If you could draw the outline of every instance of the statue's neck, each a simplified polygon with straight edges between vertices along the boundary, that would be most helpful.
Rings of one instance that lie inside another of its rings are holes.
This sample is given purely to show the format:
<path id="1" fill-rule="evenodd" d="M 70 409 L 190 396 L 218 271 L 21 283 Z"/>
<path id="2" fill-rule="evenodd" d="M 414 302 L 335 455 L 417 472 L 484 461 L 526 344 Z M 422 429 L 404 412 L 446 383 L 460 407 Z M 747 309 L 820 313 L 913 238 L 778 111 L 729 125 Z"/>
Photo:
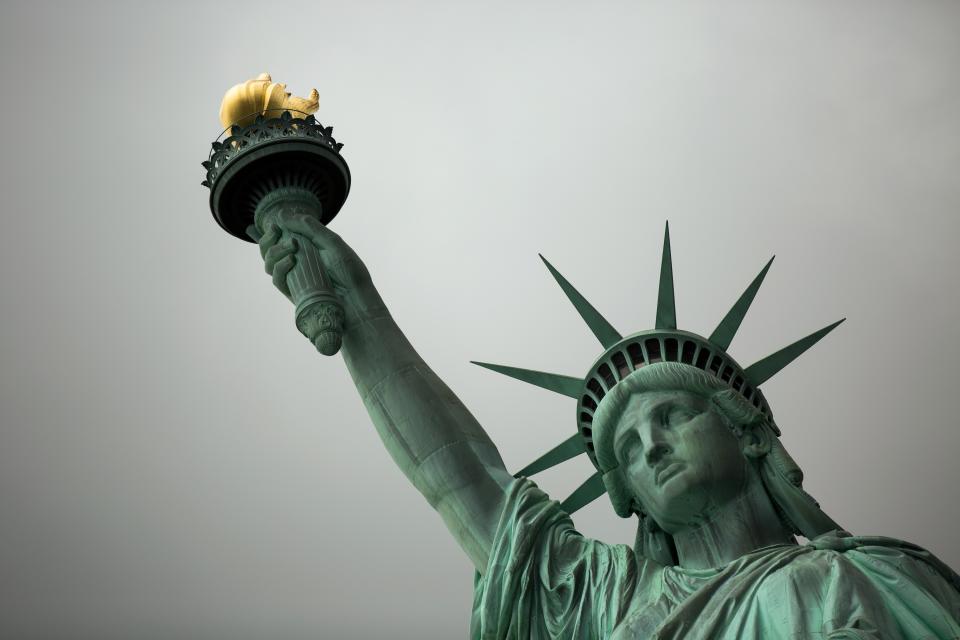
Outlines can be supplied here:
<path id="1" fill-rule="evenodd" d="M 780 520 L 758 474 L 752 472 L 746 489 L 739 497 L 720 507 L 707 518 L 693 527 L 674 533 L 673 537 L 680 566 L 691 569 L 701 569 L 721 566 L 745 554 L 760 548 L 777 544 L 795 544 L 795 540 Z"/>

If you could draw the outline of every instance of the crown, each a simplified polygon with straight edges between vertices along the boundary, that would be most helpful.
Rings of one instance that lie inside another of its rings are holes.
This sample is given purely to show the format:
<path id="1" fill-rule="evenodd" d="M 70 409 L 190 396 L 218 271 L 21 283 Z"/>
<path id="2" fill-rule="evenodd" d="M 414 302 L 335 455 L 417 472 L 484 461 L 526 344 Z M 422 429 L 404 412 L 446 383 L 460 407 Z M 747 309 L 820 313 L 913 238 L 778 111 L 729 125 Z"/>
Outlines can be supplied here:
<path id="1" fill-rule="evenodd" d="M 669 228 L 668 222 L 665 231 L 654 329 L 623 336 L 541 255 L 543 261 L 556 281 L 606 351 L 593 363 L 585 378 L 475 361 L 477 365 L 577 400 L 577 432 L 516 473 L 516 477 L 529 476 L 586 453 L 597 470 L 560 505 L 568 513 L 573 513 L 606 493 L 593 442 L 593 417 L 602 399 L 622 380 L 631 373 L 648 365 L 661 362 L 673 362 L 692 366 L 720 380 L 766 416 L 776 435 L 780 435 L 769 406 L 759 387 L 812 346 L 844 320 L 837 321 L 744 368 L 726 353 L 772 263 L 771 258 L 730 309 L 708 338 L 677 328 Z"/>

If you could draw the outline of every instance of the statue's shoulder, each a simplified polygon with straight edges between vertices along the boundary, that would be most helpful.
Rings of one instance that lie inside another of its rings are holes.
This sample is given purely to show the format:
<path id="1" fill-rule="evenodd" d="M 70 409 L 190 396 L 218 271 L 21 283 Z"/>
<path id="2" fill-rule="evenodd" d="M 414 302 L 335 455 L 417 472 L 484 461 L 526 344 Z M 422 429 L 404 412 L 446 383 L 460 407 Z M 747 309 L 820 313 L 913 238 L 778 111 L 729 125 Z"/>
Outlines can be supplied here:
<path id="1" fill-rule="evenodd" d="M 839 556 L 846 562 L 868 571 L 893 573 L 897 572 L 910 574 L 922 579 L 939 577 L 955 590 L 960 592 L 960 577 L 947 565 L 929 551 L 915 544 L 895 538 L 880 536 L 854 536 L 844 531 L 832 531 L 809 541 L 805 546 L 813 550 L 815 558 L 828 561 L 835 556 Z"/>
<path id="2" fill-rule="evenodd" d="M 868 629 L 883 630 L 883 634 L 856 637 L 903 637 L 960 638 L 960 591 L 954 583 L 952 571 L 918 546 L 892 538 L 856 537 L 840 532 L 802 544 L 773 545 L 751 552 L 722 568 L 710 570 L 692 570 L 670 567 L 664 570 L 654 599 L 634 611 L 629 623 L 631 629 L 647 629 L 640 623 L 658 615 L 660 603 L 666 601 L 674 606 L 660 624 L 661 637 L 684 637 L 680 631 L 689 631 L 691 619 L 714 635 L 693 635 L 697 637 L 824 637 L 824 633 Z"/>
<path id="3" fill-rule="evenodd" d="M 836 531 L 818 537 L 796 548 L 794 552 L 784 556 L 781 565 L 766 575 L 760 590 L 760 598 L 781 599 L 785 593 L 805 602 L 833 602 L 835 606 L 852 606 L 855 602 L 866 608 L 897 608 L 908 603 L 926 602 L 930 608 L 928 615 L 945 615 L 955 621 L 960 619 L 960 579 L 954 571 L 930 552 L 914 544 L 893 538 L 877 536 L 854 536 L 842 531 Z"/>

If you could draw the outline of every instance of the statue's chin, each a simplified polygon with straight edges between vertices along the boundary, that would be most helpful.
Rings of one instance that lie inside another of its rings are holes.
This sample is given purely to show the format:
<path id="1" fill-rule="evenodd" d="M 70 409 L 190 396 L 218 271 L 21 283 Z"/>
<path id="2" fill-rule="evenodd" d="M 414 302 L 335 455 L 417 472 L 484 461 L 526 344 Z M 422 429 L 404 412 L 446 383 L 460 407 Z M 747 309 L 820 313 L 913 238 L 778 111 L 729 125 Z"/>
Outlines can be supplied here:
<path id="1" fill-rule="evenodd" d="M 665 531 L 672 533 L 700 526 L 714 515 L 715 496 L 711 492 L 712 487 L 706 485 L 703 479 L 688 465 L 680 463 L 676 469 L 669 467 L 663 470 L 663 474 L 659 479 L 659 486 L 655 487 L 655 495 L 649 495 L 641 502 L 647 507 L 647 511 L 661 527 Z"/>

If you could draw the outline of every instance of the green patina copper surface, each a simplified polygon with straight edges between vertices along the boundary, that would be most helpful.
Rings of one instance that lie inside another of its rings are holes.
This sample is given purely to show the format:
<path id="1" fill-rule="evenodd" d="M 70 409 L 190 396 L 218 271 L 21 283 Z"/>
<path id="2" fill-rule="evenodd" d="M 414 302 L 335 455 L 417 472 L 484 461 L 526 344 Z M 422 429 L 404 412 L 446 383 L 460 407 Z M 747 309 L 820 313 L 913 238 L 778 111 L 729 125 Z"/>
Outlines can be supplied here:
<path id="1" fill-rule="evenodd" d="M 558 444 L 512 476 L 494 444 L 465 406 L 420 357 L 393 320 L 362 261 L 337 234 L 325 227 L 345 201 L 351 179 L 338 142 L 312 116 L 263 118 L 273 95 L 316 109 L 316 90 L 308 101 L 276 93 L 267 73 L 228 91 L 220 116 L 232 131 L 204 163 L 214 217 L 228 233 L 257 241 L 273 284 L 295 303 L 297 328 L 327 355 L 340 351 L 374 425 L 395 463 L 435 510 L 476 568 L 471 636 L 478 639 L 627 638 L 828 638 L 833 639 L 960 638 L 960 578 L 927 551 L 898 539 L 850 536 L 802 489 L 803 473 L 779 441 L 780 430 L 759 387 L 839 325 L 837 321 L 744 368 L 726 353 L 769 268 L 769 261 L 707 338 L 678 327 L 669 230 L 665 230 L 654 328 L 624 336 L 544 257 L 544 264 L 604 349 L 584 377 L 488 363 L 475 364 L 577 400 L 575 430 L 558 430 Z M 606 494 L 618 516 L 637 519 L 635 545 L 611 545 L 581 536 L 568 515 Z M 562 502 L 553 501 L 527 477 L 585 453 L 597 470 Z M 262 112 L 250 123 L 233 121 L 251 110 Z"/>
<path id="2" fill-rule="evenodd" d="M 376 429 L 395 462 L 438 513 L 476 568 L 471 637 L 476 638 L 691 638 L 960 638 L 960 582 L 953 572 L 925 550 L 897 539 L 850 536 L 802 488 L 802 472 L 779 442 L 779 430 L 758 386 L 831 330 L 837 322 L 746 368 L 725 353 L 770 264 L 766 265 L 708 339 L 676 328 L 669 235 L 665 241 L 656 329 L 622 337 L 550 263 L 548 269 L 606 350 L 584 378 L 483 363 L 487 368 L 578 400 L 578 430 L 514 476 L 507 471 L 494 444 L 463 404 L 421 359 L 390 315 L 360 258 L 315 216 L 287 209 L 249 232 L 259 240 L 269 274 L 285 294 L 306 242 L 312 243 L 344 312 L 343 357 Z M 638 519 L 637 541 L 633 547 L 587 539 L 576 531 L 568 514 L 606 492 L 619 515 Z M 549 498 L 527 476 L 587 452 L 598 471 L 561 504 Z"/>

